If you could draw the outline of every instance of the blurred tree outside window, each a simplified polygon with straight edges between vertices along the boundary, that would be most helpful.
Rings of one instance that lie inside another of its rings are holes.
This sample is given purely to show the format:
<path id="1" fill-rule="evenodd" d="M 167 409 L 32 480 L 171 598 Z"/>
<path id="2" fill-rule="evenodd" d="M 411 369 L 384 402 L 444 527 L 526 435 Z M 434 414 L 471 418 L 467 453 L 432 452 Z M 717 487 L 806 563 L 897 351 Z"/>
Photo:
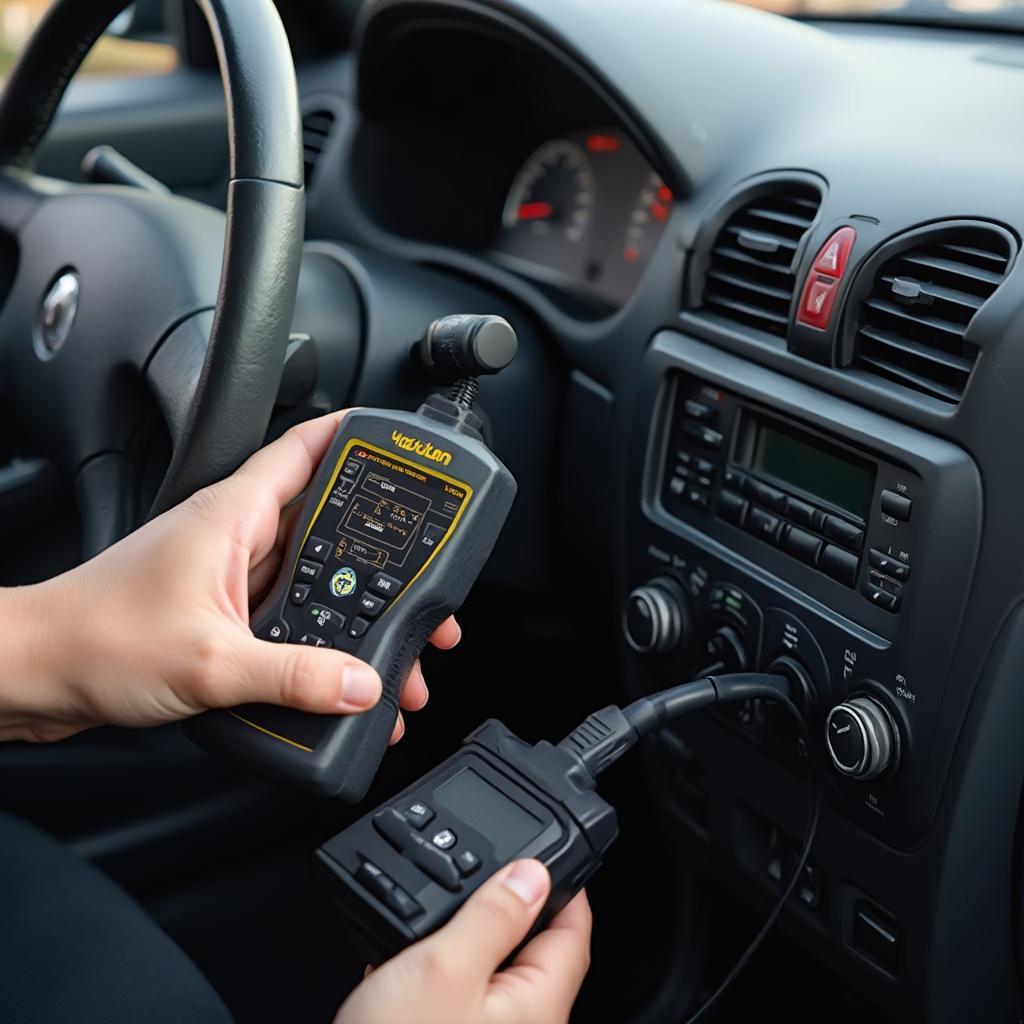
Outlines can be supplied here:
<path id="1" fill-rule="evenodd" d="M 124 38 L 117 34 L 131 27 L 131 9 L 117 18 L 108 32 L 98 41 L 84 62 L 81 73 L 88 74 L 116 73 L 121 74 L 163 74 L 173 69 L 178 60 L 176 48 L 171 43 L 148 39 Z M 0 78 L 5 77 L 17 56 L 23 48 L 29 36 L 49 5 L 50 0 L 0 0 Z M 78 0 L 86 4 L 90 0 Z"/>

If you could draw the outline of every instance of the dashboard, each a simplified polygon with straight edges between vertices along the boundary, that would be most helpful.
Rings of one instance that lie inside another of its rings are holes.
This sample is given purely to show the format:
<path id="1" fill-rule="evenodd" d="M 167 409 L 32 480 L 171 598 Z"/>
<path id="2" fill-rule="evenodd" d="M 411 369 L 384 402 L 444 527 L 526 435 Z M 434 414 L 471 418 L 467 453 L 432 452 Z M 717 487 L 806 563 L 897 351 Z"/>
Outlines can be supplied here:
<path id="1" fill-rule="evenodd" d="M 821 766 L 827 795 L 809 874 L 784 920 L 792 936 L 899 1021 L 1018 1020 L 1016 909 L 1018 800 L 1024 776 L 1016 725 L 1022 718 L 1024 485 L 1012 439 L 1024 432 L 1024 272 L 1018 255 L 1024 231 L 1024 152 L 1011 126 L 1024 108 L 1024 46 L 1018 37 L 888 24 L 799 23 L 724 3 L 507 0 L 383 0 L 361 22 L 334 144 L 319 164 L 309 194 L 310 230 L 382 259 L 400 260 L 485 286 L 541 327 L 559 377 L 564 417 L 557 446 L 531 422 L 537 378 L 523 385 L 515 431 L 527 476 L 543 464 L 540 522 L 571 520 L 572 533 L 545 537 L 551 547 L 601 553 L 577 568 L 576 589 L 616 639 L 623 697 L 637 696 L 701 671 L 785 666 L 799 678 L 816 741 L 801 754 L 775 719 L 754 706 L 680 726 L 649 754 L 648 785 L 679 852 L 758 903 L 778 889 L 778 870 L 801 836 L 807 764 Z M 544 581 L 549 568 L 532 561 L 524 589 Z M 571 516 L 581 505 L 604 515 Z"/>

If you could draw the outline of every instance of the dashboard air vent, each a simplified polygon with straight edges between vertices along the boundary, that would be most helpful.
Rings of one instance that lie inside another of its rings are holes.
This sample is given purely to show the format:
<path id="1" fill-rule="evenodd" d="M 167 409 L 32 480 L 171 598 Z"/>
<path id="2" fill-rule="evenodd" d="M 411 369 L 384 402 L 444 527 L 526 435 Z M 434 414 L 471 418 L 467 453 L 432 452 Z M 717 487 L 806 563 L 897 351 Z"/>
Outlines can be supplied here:
<path id="1" fill-rule="evenodd" d="M 966 340 L 967 330 L 976 313 L 1003 280 L 1016 248 L 1008 236 L 993 228 L 975 225 L 927 231 L 918 242 L 885 259 L 875 272 L 868 292 L 862 301 L 853 344 L 853 365 L 913 390 L 950 403 L 959 402 L 977 356 L 977 347 Z"/>
<path id="2" fill-rule="evenodd" d="M 311 109 L 304 114 L 302 121 L 303 133 L 305 186 L 309 187 L 312 181 L 316 165 L 326 145 L 335 121 L 335 113 L 327 109 Z"/>
<path id="3" fill-rule="evenodd" d="M 819 192 L 812 186 L 796 182 L 779 184 L 746 203 L 730 216 L 716 237 L 710 252 L 703 299 L 703 306 L 723 318 L 781 336 L 786 336 L 790 307 L 796 283 L 794 272 L 795 258 L 801 242 L 815 219 L 821 200 Z"/>

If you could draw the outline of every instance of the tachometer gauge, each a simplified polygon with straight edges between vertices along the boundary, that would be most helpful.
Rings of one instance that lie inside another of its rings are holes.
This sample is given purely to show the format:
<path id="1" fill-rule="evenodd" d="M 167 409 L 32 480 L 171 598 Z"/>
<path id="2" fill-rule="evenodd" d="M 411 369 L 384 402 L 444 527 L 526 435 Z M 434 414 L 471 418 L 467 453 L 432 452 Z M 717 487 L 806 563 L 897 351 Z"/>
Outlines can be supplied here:
<path id="1" fill-rule="evenodd" d="M 528 158 L 512 182 L 502 213 L 502 249 L 522 258 L 538 261 L 571 273 L 576 270 L 581 259 L 596 200 L 594 174 L 590 159 L 581 146 L 566 139 L 555 139 L 543 145 Z"/>
<path id="2" fill-rule="evenodd" d="M 645 262 L 659 237 L 670 213 L 673 196 L 671 191 L 657 174 L 651 172 L 642 188 L 630 213 L 625 232 L 622 255 L 623 260 L 627 263 Z"/>

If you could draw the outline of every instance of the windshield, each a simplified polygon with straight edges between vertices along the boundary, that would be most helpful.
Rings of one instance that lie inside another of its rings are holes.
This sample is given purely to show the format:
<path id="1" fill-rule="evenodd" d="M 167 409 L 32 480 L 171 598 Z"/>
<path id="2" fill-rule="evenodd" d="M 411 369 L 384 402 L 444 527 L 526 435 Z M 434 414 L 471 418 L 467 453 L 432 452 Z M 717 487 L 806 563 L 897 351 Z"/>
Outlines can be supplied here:
<path id="1" fill-rule="evenodd" d="M 833 17 L 872 20 L 885 19 L 983 24 L 995 26 L 1004 25 L 1024 29 L 1024 0 L 737 0 L 747 5 L 781 14 L 811 18 L 819 17 L 828 18 Z"/>

